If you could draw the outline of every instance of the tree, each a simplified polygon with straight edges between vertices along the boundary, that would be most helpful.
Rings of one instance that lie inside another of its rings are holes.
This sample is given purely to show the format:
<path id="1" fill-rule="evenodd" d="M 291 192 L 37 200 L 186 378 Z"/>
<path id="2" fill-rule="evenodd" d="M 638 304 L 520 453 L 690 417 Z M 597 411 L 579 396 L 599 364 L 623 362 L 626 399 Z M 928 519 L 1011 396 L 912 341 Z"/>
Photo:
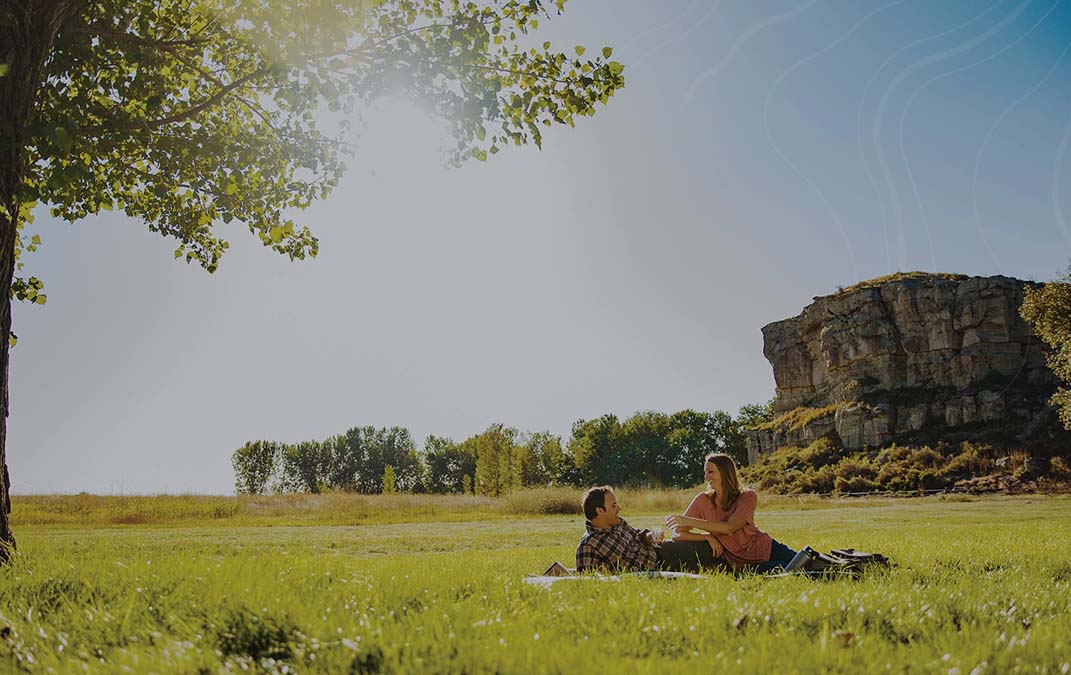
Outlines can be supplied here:
<path id="1" fill-rule="evenodd" d="M 517 461 L 520 478 L 520 484 L 524 487 L 544 486 L 550 484 L 561 484 L 568 471 L 568 466 L 559 437 L 545 431 L 526 435 L 518 447 Z"/>
<path id="2" fill-rule="evenodd" d="M 283 492 L 298 491 L 319 494 L 324 487 L 329 487 L 329 479 L 331 458 L 323 442 L 307 441 L 285 446 L 282 456 L 282 463 L 278 491 Z"/>
<path id="3" fill-rule="evenodd" d="M 499 496 L 520 487 L 520 474 L 515 443 L 518 434 L 517 429 L 506 427 L 502 424 L 494 424 L 482 433 L 467 440 L 462 444 L 466 452 L 474 452 L 476 459 L 476 466 L 474 487 L 477 494 L 492 496 Z"/>
<path id="4" fill-rule="evenodd" d="M 376 451 L 375 457 L 384 470 L 387 465 L 391 466 L 396 478 L 396 490 L 403 492 L 412 492 L 420 479 L 422 469 L 414 440 L 409 430 L 404 428 L 395 426 L 378 430 L 374 436 L 373 447 Z"/>
<path id="5" fill-rule="evenodd" d="M 702 460 L 707 454 L 719 452 L 731 455 L 739 466 L 744 466 L 747 462 L 747 454 L 745 437 L 739 423 L 726 412 L 718 411 L 710 413 L 685 410 L 674 414 L 671 419 L 671 444 L 680 450 L 676 453 L 687 468 L 685 474 L 676 479 L 674 485 L 681 487 L 691 486 L 701 481 Z"/>
<path id="6" fill-rule="evenodd" d="M 471 487 L 465 488 L 465 477 L 471 481 L 475 475 L 476 457 L 469 447 L 463 447 L 446 438 L 429 435 L 424 444 L 424 461 L 425 469 L 424 484 L 426 491 L 434 493 L 464 493 L 471 492 Z"/>
<path id="7" fill-rule="evenodd" d="M 0 303 L 0 465 L 0 539 L 5 557 L 16 543 L 10 530 L 6 445 L 7 379 L 12 297 L 41 303 L 45 299 L 39 279 L 19 277 L 23 253 L 36 249 L 40 239 L 24 231 L 37 204 L 49 205 L 54 216 L 73 222 L 102 210 L 118 209 L 177 241 L 175 256 L 214 271 L 229 244 L 213 228 L 237 220 L 268 247 L 295 260 L 317 254 L 316 236 L 286 215 L 327 195 L 340 179 L 349 147 L 335 137 L 349 127 L 345 119 L 335 131 L 322 128 L 313 112 L 325 108 L 341 116 L 388 92 L 416 97 L 448 122 L 458 142 L 449 152 L 449 161 L 483 160 L 506 145 L 541 144 L 543 126 L 574 125 L 577 116 L 590 116 L 624 84 L 621 64 L 609 60 L 610 48 L 587 60 L 582 47 L 559 53 L 548 43 L 528 49 L 530 34 L 548 14 L 549 0 L 492 0 L 480 5 L 453 0 L 392 0 L 380 3 L 292 0 L 0 0 Z M 554 0 L 552 7 L 560 13 L 566 0 Z"/>
<path id="8" fill-rule="evenodd" d="M 283 453 L 283 448 L 281 444 L 270 441 L 257 441 L 247 443 L 232 454 L 232 465 L 235 473 L 236 489 L 237 494 L 263 494 L 266 490 L 272 477 L 276 472 Z"/>
<path id="9" fill-rule="evenodd" d="M 620 447 L 614 458 L 614 483 L 648 487 L 654 487 L 674 484 L 674 478 L 684 470 L 679 465 L 683 463 L 675 454 L 669 442 L 670 427 L 668 415 L 652 411 L 639 411 L 620 425 Z"/>
<path id="10" fill-rule="evenodd" d="M 400 427 L 380 428 L 367 426 L 351 428 L 344 435 L 345 443 L 349 448 L 346 452 L 352 459 L 353 472 L 351 487 L 335 486 L 341 489 L 352 489 L 365 494 L 380 494 L 383 489 L 383 477 L 387 465 L 392 466 L 398 491 L 411 492 L 420 478 L 421 469 L 414 442 L 408 429 Z"/>
<path id="11" fill-rule="evenodd" d="M 1066 383 L 1071 384 L 1071 267 L 1066 275 L 1055 281 L 1033 288 L 1027 286 L 1020 312 L 1024 319 L 1032 324 L 1035 332 L 1050 349 L 1046 356 L 1047 363 L 1056 376 Z M 1060 418 L 1066 428 L 1071 430 L 1071 389 L 1061 386 L 1051 399 L 1051 403 L 1058 407 Z"/>
<path id="12" fill-rule="evenodd" d="M 581 484 L 598 484 L 613 483 L 617 473 L 608 466 L 619 448 L 620 425 L 616 416 L 608 414 L 594 420 L 579 420 L 573 424 L 567 449 L 575 464 L 577 476 Z"/>
<path id="13" fill-rule="evenodd" d="M 351 443 L 352 439 L 348 433 L 328 438 L 324 443 L 324 451 L 329 460 L 326 481 L 331 488 L 348 492 L 356 491 L 356 477 L 360 470 L 363 457 L 360 439 L 355 443 Z"/>
<path id="14" fill-rule="evenodd" d="M 747 430 L 770 421 L 774 420 L 774 399 L 772 398 L 764 404 L 757 403 L 745 404 L 739 410 L 736 420 L 737 424 L 741 431 Z"/>
<path id="15" fill-rule="evenodd" d="M 389 464 L 385 466 L 382 481 L 382 494 L 395 494 L 397 491 L 397 482 L 394 467 Z"/>

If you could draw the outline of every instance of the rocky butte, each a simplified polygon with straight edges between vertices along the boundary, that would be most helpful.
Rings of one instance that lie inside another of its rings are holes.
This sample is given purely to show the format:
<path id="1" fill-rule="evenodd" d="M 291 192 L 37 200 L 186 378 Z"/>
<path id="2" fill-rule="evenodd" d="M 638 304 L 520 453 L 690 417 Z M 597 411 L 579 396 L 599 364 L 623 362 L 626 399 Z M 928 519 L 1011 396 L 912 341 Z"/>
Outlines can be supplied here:
<path id="1" fill-rule="evenodd" d="M 772 365 L 776 386 L 773 421 L 747 432 L 749 461 L 783 446 L 804 446 L 821 437 L 830 437 L 847 449 L 877 448 L 894 443 L 915 445 L 969 441 L 1028 448 L 1066 442 L 1068 434 L 1062 430 L 1048 401 L 1059 383 L 1045 364 L 1042 344 L 1018 312 L 1029 282 L 1002 276 L 984 277 L 916 272 L 892 275 L 856 284 L 828 296 L 817 297 L 796 317 L 775 322 L 763 327 L 764 354 Z"/>

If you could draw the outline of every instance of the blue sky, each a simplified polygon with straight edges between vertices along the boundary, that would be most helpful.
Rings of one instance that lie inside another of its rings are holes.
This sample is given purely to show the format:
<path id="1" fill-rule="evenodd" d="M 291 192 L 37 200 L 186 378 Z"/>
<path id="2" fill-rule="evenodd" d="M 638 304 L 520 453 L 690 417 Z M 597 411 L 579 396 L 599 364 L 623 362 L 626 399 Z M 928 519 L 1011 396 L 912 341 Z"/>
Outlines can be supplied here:
<path id="1" fill-rule="evenodd" d="M 420 441 L 431 432 L 460 440 L 495 423 L 566 435 L 575 419 L 645 410 L 735 410 L 773 395 L 772 371 L 762 356 L 761 326 L 797 314 L 813 297 L 866 278 L 915 269 L 1048 280 L 1065 270 L 1071 255 L 1071 53 L 1071 1 L 1017 0 L 855 2 L 744 0 L 654 2 L 575 0 L 542 31 L 557 45 L 614 46 L 628 85 L 597 117 L 547 135 L 543 151 L 521 148 L 455 171 L 440 167 L 441 128 L 408 103 L 388 100 L 370 115 L 345 184 L 300 217 L 321 237 L 321 256 L 299 264 L 273 254 L 236 226 L 226 226 L 233 245 L 215 276 L 171 259 L 174 244 L 114 213 L 71 225 L 37 216 L 43 245 L 26 270 L 46 280 L 47 306 L 15 308 L 9 450 L 14 492 L 229 493 L 234 489 L 229 454 L 248 439 L 320 439 L 357 425 L 406 425 Z"/>

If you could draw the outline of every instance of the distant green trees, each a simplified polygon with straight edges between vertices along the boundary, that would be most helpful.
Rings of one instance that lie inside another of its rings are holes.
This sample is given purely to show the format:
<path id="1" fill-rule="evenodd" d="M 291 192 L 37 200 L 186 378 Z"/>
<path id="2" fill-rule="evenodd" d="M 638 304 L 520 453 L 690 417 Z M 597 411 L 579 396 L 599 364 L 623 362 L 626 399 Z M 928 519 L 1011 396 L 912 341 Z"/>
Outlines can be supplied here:
<path id="1" fill-rule="evenodd" d="M 377 428 L 368 426 L 353 428 L 341 435 L 322 441 L 307 441 L 291 444 L 263 441 L 250 442 L 235 451 L 232 456 L 237 493 L 292 492 L 317 493 L 328 490 L 373 494 L 382 492 L 388 466 L 393 474 L 394 488 L 398 491 L 413 491 L 419 488 L 423 467 L 409 431 L 401 427 Z"/>
<path id="2" fill-rule="evenodd" d="M 610 414 L 574 423 L 568 442 L 549 432 L 526 432 L 498 423 L 461 442 L 431 434 L 419 450 L 407 428 L 356 427 L 325 440 L 286 444 L 269 441 L 253 441 L 234 451 L 232 458 L 237 493 L 344 491 L 369 494 L 391 492 L 457 493 L 498 496 L 523 488 L 552 485 L 583 485 L 600 484 L 658 487 L 688 487 L 700 482 L 702 457 L 711 452 L 729 452 L 742 465 L 747 463 L 743 429 L 755 423 L 769 407 L 759 404 L 743 407 L 737 419 L 723 411 L 707 412 L 686 410 L 671 414 L 643 410 L 622 421 Z"/>
<path id="3" fill-rule="evenodd" d="M 746 465 L 746 446 L 740 424 L 727 413 L 719 410 L 713 413 L 685 410 L 669 415 L 651 411 L 639 412 L 621 423 L 615 415 L 606 415 L 590 421 L 580 420 L 574 424 L 567 450 L 575 463 L 580 484 L 604 484 L 661 487 L 685 487 L 698 483 L 703 456 L 712 452 L 726 452 Z"/>
<path id="4" fill-rule="evenodd" d="M 427 492 L 451 494 L 472 492 L 472 482 L 476 472 L 476 456 L 470 446 L 460 446 L 447 438 L 430 435 L 425 442 L 423 459 L 425 470 L 424 486 Z"/>

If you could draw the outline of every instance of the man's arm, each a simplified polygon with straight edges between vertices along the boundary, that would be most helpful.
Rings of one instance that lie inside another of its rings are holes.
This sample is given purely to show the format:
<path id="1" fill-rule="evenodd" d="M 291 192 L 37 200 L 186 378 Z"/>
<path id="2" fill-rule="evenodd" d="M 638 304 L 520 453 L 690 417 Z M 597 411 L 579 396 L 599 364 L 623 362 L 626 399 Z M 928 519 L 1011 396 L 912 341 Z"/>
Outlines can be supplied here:
<path id="1" fill-rule="evenodd" d="M 674 541 L 706 541 L 711 548 L 715 557 L 719 557 L 725 551 L 715 535 L 705 535 L 691 530 L 683 531 L 678 530 L 674 537 Z"/>
<path id="2" fill-rule="evenodd" d="M 579 573 L 605 569 L 610 567 L 610 562 L 606 556 L 599 550 L 593 542 L 589 539 L 580 543 L 577 548 L 576 553 L 576 571 Z"/>
<path id="3" fill-rule="evenodd" d="M 649 529 L 644 529 L 640 530 L 635 528 L 628 524 L 623 518 L 619 526 L 623 528 L 631 534 L 632 536 L 649 545 L 656 545 L 662 542 L 662 536 L 656 537 L 654 533 Z"/>

